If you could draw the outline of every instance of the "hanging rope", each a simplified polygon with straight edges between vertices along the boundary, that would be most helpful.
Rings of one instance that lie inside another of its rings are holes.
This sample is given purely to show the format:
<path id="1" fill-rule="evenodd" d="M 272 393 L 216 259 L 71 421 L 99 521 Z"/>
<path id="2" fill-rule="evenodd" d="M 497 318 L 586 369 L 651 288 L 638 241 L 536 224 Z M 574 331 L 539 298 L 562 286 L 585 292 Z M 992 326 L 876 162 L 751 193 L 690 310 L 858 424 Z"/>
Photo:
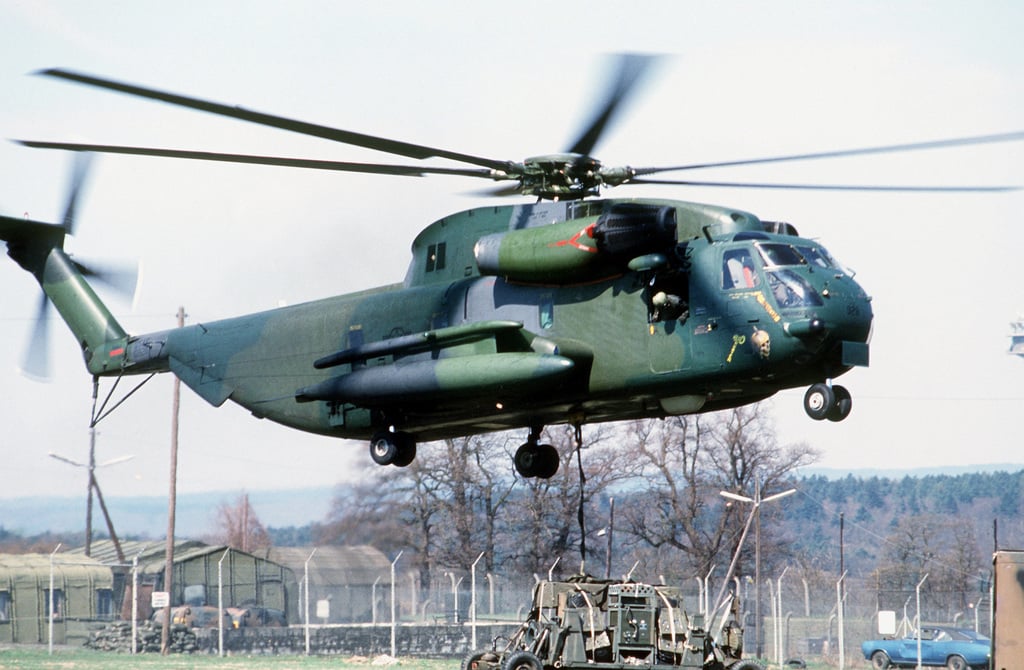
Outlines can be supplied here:
<path id="1" fill-rule="evenodd" d="M 578 521 L 581 535 L 580 540 L 581 572 L 583 572 L 586 556 L 586 534 L 584 508 L 584 495 L 586 479 L 582 463 L 582 446 L 583 442 L 581 425 L 577 422 L 574 426 L 574 433 L 579 475 L 579 494 Z"/>

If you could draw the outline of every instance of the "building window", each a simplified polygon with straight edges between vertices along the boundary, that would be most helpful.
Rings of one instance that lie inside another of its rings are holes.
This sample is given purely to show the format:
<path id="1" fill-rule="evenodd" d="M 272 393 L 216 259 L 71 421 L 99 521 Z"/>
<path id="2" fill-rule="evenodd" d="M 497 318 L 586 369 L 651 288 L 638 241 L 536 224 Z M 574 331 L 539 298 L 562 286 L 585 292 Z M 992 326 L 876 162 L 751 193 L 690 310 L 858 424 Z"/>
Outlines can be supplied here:
<path id="1" fill-rule="evenodd" d="M 0 591 L 0 624 L 10 622 L 11 618 L 11 597 L 9 591 Z"/>
<path id="2" fill-rule="evenodd" d="M 102 588 L 96 590 L 96 617 L 102 619 L 113 619 L 114 612 L 113 609 L 113 596 L 112 589 Z"/>
<path id="3" fill-rule="evenodd" d="M 62 589 L 54 589 L 52 602 L 53 608 L 52 615 L 54 619 L 59 619 L 63 617 L 64 603 L 64 594 Z M 49 589 L 43 589 L 44 601 L 44 609 L 48 619 L 51 615 L 51 601 Z"/>

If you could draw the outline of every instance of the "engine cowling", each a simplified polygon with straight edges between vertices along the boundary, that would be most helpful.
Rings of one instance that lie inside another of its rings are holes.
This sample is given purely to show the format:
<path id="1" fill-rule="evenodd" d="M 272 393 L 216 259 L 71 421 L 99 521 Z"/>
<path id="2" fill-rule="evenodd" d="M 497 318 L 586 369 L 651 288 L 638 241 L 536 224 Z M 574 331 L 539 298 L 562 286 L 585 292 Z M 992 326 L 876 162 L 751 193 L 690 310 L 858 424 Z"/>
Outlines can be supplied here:
<path id="1" fill-rule="evenodd" d="M 676 242 L 676 225 L 675 208 L 637 203 L 618 203 L 596 218 L 576 219 L 546 226 L 503 232 L 479 238 L 474 248 L 474 255 L 480 274 L 498 276 L 521 283 L 566 284 L 597 280 L 625 271 L 632 259 L 670 249 Z"/>

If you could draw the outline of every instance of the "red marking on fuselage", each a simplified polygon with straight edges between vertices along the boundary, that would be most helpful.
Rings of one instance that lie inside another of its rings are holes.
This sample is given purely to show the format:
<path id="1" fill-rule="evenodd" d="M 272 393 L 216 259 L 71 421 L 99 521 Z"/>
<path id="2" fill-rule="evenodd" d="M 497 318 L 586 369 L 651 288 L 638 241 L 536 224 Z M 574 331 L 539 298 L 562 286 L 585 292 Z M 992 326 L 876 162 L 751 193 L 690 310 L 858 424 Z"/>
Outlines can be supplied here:
<path id="1" fill-rule="evenodd" d="M 588 227 L 578 232 L 567 240 L 563 240 L 550 244 L 549 247 L 554 247 L 571 246 L 580 250 L 595 254 L 599 249 L 581 243 L 579 239 L 585 235 L 592 238 L 592 226 L 588 226 Z"/>

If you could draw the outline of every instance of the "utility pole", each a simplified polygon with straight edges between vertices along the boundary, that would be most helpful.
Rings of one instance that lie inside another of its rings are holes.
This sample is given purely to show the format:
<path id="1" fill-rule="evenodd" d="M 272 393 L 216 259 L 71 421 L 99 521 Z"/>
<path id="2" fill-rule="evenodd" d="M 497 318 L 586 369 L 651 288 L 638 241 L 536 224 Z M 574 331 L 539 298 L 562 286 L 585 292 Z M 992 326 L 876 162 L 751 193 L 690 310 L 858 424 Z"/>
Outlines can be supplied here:
<path id="1" fill-rule="evenodd" d="M 791 489 L 763 498 L 761 496 L 761 484 L 759 478 L 755 483 L 755 494 L 753 498 L 730 492 L 724 491 L 719 492 L 722 496 L 735 500 L 752 504 L 751 514 L 755 524 L 755 648 L 755 656 L 762 657 L 762 637 L 763 632 L 761 624 L 760 601 L 761 600 L 760 581 L 760 509 L 761 505 L 787 496 L 796 493 L 796 489 Z M 722 596 L 721 590 L 718 599 L 720 600 Z M 726 575 L 726 583 L 730 576 Z M 749 527 L 749 517 L 747 524 Z"/>
<path id="2" fill-rule="evenodd" d="M 180 381 L 176 376 L 173 383 L 170 466 L 168 510 L 168 526 L 166 544 L 166 555 L 164 585 L 164 589 L 170 596 L 173 586 L 174 535 L 175 529 L 177 457 L 178 447 L 178 432 L 180 400 Z M 161 655 L 168 655 L 168 648 L 171 614 L 171 604 L 169 599 L 168 604 L 164 609 L 164 617 L 161 638 Z M 183 307 L 179 307 L 177 314 L 177 324 L 179 328 L 184 327 L 185 312 Z"/>

